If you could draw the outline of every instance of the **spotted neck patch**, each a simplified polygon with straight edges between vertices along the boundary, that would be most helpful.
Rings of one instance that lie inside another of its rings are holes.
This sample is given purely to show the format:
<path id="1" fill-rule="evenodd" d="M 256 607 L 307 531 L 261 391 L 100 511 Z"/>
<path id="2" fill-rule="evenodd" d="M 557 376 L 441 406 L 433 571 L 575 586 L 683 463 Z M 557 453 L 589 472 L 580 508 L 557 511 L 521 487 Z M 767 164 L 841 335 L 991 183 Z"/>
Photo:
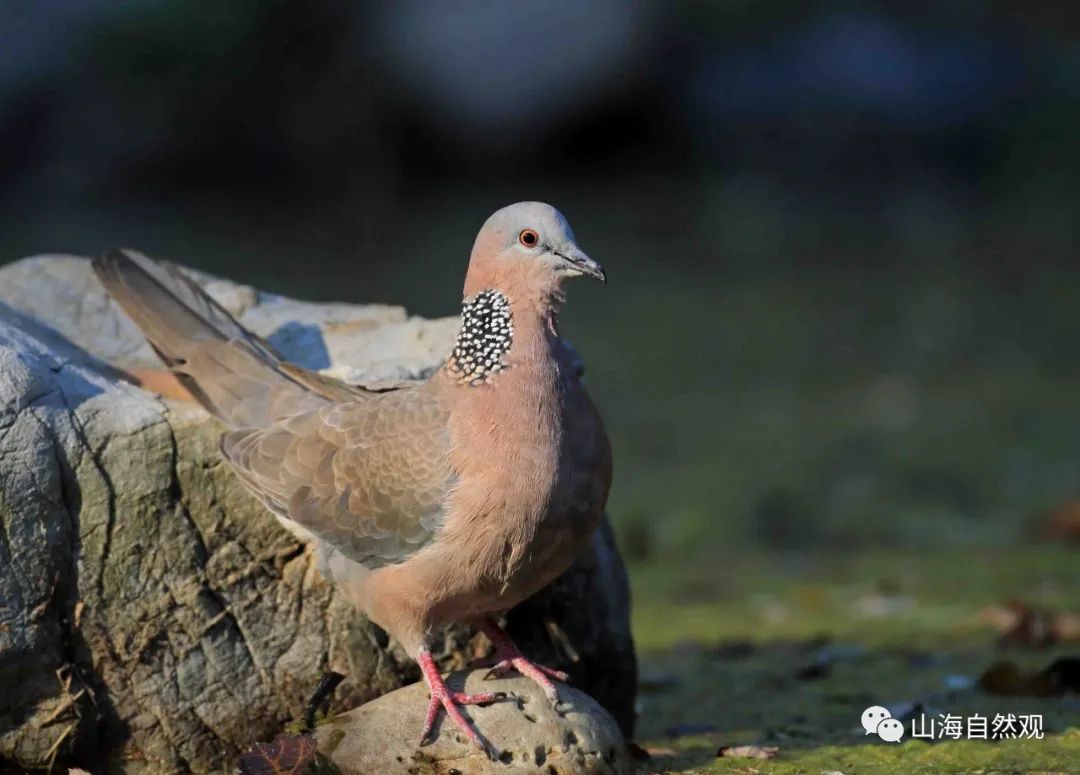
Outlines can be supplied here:
<path id="1" fill-rule="evenodd" d="M 496 290 L 485 290 L 463 301 L 462 325 L 448 363 L 449 370 L 459 384 L 478 385 L 486 383 L 492 375 L 506 368 L 503 357 L 511 347 L 513 331 L 512 318 L 509 300 Z"/>

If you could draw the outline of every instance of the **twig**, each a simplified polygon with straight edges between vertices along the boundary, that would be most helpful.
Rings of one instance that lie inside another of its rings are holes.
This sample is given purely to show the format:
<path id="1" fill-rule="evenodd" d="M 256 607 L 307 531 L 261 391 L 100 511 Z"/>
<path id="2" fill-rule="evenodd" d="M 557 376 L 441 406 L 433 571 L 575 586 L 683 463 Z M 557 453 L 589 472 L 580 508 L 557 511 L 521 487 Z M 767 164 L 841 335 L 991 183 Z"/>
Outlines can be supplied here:
<path id="1" fill-rule="evenodd" d="M 78 721 L 70 724 L 61 734 L 46 753 L 46 757 L 49 763 L 48 770 L 51 771 L 55 763 L 55 759 L 60 746 L 63 742 L 77 725 Z"/>
<path id="2" fill-rule="evenodd" d="M 80 689 L 77 693 L 69 695 L 57 705 L 55 709 L 39 722 L 40 726 L 45 726 L 49 724 L 61 715 L 65 711 L 74 705 L 85 693 L 85 689 Z"/>

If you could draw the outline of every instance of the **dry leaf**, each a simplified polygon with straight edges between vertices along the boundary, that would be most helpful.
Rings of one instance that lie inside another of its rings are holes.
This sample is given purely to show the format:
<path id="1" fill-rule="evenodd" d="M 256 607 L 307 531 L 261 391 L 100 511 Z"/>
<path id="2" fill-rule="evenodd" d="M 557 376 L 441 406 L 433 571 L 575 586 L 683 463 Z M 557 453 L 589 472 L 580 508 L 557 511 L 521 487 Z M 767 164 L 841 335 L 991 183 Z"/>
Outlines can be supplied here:
<path id="1" fill-rule="evenodd" d="M 742 745 L 740 746 L 722 746 L 717 753 L 717 757 L 730 758 L 739 758 L 772 759 L 778 754 L 778 747 L 751 745 Z"/>
<path id="2" fill-rule="evenodd" d="M 1051 624 L 1051 632 L 1056 643 L 1067 643 L 1080 642 L 1080 614 L 1072 613 L 1060 613 L 1053 617 Z"/>
<path id="3" fill-rule="evenodd" d="M 310 734 L 302 735 L 279 735 L 270 743 L 256 743 L 250 751 L 241 756 L 239 764 L 240 775 L 301 775 L 314 760 L 316 752 L 316 742 Z"/>
<path id="4" fill-rule="evenodd" d="M 1006 603 L 989 605 L 980 610 L 977 618 L 979 622 L 1002 633 L 1012 630 L 1020 620 L 1022 612 L 1019 608 L 1023 605 L 1017 601 L 1011 601 Z"/>
<path id="5" fill-rule="evenodd" d="M 1037 533 L 1042 539 L 1074 543 L 1080 542 L 1080 498 L 1073 498 L 1049 510 L 1041 520 L 1041 524 L 1037 527 Z"/>
<path id="6" fill-rule="evenodd" d="M 980 611 L 979 620 L 1002 633 L 1002 642 L 1006 644 L 1036 647 L 1044 647 L 1057 643 L 1067 643 L 1080 641 L 1080 615 L 1068 612 L 1058 613 L 1035 608 L 1021 601 L 1013 600 L 1005 603 L 988 606 Z"/>
<path id="7" fill-rule="evenodd" d="M 676 757 L 677 752 L 674 748 L 660 746 L 651 746 L 645 750 L 647 754 L 650 758 Z"/>
<path id="8" fill-rule="evenodd" d="M 1018 617 L 1013 627 L 1003 633 L 1002 641 L 1010 644 L 1039 647 L 1048 646 L 1053 640 L 1053 635 L 1051 615 L 1043 611 L 1035 609 L 1022 603 L 1013 603 L 1013 607 L 1017 613 Z"/>

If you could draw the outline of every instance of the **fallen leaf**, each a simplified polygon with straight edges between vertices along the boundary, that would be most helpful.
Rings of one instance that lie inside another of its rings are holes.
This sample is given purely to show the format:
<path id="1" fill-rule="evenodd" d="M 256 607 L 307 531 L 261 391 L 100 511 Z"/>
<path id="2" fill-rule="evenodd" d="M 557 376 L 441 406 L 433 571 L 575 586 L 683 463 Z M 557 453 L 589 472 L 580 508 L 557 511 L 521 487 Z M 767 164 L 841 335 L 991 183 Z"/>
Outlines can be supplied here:
<path id="1" fill-rule="evenodd" d="M 1051 629 L 1055 642 L 1062 643 L 1069 643 L 1080 642 L 1080 614 L 1066 612 L 1057 614 L 1053 619 Z"/>
<path id="2" fill-rule="evenodd" d="M 1022 603 L 1016 602 L 1012 604 L 1017 614 L 1017 618 L 1013 626 L 1002 634 L 1003 643 L 1027 646 L 1042 647 L 1050 645 L 1053 640 L 1053 634 L 1051 618 L 1048 613 L 1031 607 Z"/>
<path id="3" fill-rule="evenodd" d="M 742 745 L 740 746 L 724 746 L 720 747 L 717 753 L 717 757 L 730 758 L 739 758 L 772 759 L 778 754 L 778 748 L 772 746 Z"/>
<path id="4" fill-rule="evenodd" d="M 256 743 L 250 751 L 242 755 L 239 762 L 239 771 L 241 775 L 301 775 L 307 767 L 314 760 L 316 752 L 316 742 L 310 734 L 300 735 L 279 735 L 270 743 Z"/>
<path id="5" fill-rule="evenodd" d="M 1037 529 L 1038 536 L 1047 540 L 1080 543 L 1080 498 L 1073 498 L 1049 510 L 1043 517 Z"/>
<path id="6" fill-rule="evenodd" d="M 669 747 L 655 746 L 651 746 L 644 750 L 646 754 L 649 758 L 668 758 L 675 757 L 678 752 L 674 749 Z"/>
<path id="7" fill-rule="evenodd" d="M 1002 633 L 1007 632 L 1014 628 L 1021 618 L 1022 612 L 1019 608 L 1024 605 L 1015 600 L 1002 604 L 994 604 L 986 606 L 979 611 L 977 618 L 979 622 Z"/>
<path id="8" fill-rule="evenodd" d="M 1033 607 L 1021 601 L 1013 600 L 1005 603 L 988 606 L 980 611 L 978 620 L 1000 632 L 1002 644 L 1035 647 L 1044 647 L 1058 643 L 1080 642 L 1080 614 L 1068 612 L 1053 612 Z"/>

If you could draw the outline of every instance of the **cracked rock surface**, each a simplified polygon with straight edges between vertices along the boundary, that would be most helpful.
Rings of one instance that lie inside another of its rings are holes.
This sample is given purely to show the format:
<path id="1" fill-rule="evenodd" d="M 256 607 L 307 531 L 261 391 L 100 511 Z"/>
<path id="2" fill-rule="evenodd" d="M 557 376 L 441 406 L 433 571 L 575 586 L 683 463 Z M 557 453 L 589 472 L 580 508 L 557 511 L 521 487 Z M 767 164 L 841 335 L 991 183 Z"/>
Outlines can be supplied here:
<path id="1" fill-rule="evenodd" d="M 346 710 L 419 679 L 415 665 L 383 632 L 360 616 L 319 576 L 311 549 L 285 530 L 243 489 L 217 456 L 219 425 L 195 405 L 165 400 L 127 383 L 117 368 L 160 365 L 136 329 L 108 299 L 83 258 L 41 255 L 0 268 L 0 768 L 79 765 L 93 772 L 178 773 L 227 770 L 254 741 L 269 740 L 298 715 L 323 670 L 334 669 L 348 677 L 334 695 L 332 710 Z M 437 367 L 452 345 L 458 321 L 411 318 L 399 307 L 301 303 L 198 274 L 212 295 L 292 361 L 364 384 L 422 377 Z M 636 680 L 625 573 L 606 523 L 567 575 L 508 615 L 507 627 L 530 657 L 570 672 L 575 685 L 597 698 L 629 734 Z M 453 629 L 439 650 L 442 669 L 458 669 L 488 646 L 482 636 Z"/>
<path id="2" fill-rule="evenodd" d="M 427 689 L 421 684 L 410 685 L 327 722 L 317 728 L 318 750 L 338 767 L 342 775 L 453 775 L 474 775 L 522 773 L 549 775 L 624 775 L 632 771 L 618 723 L 588 695 L 567 686 L 559 685 L 561 702 L 558 713 L 534 682 L 520 677 L 484 681 L 485 670 L 448 677 L 449 688 L 470 693 L 506 691 L 509 699 L 481 707 L 472 705 L 462 710 L 498 754 L 498 760 L 491 760 L 442 715 L 436 725 L 437 736 L 428 746 L 416 747 L 427 706 Z"/>

